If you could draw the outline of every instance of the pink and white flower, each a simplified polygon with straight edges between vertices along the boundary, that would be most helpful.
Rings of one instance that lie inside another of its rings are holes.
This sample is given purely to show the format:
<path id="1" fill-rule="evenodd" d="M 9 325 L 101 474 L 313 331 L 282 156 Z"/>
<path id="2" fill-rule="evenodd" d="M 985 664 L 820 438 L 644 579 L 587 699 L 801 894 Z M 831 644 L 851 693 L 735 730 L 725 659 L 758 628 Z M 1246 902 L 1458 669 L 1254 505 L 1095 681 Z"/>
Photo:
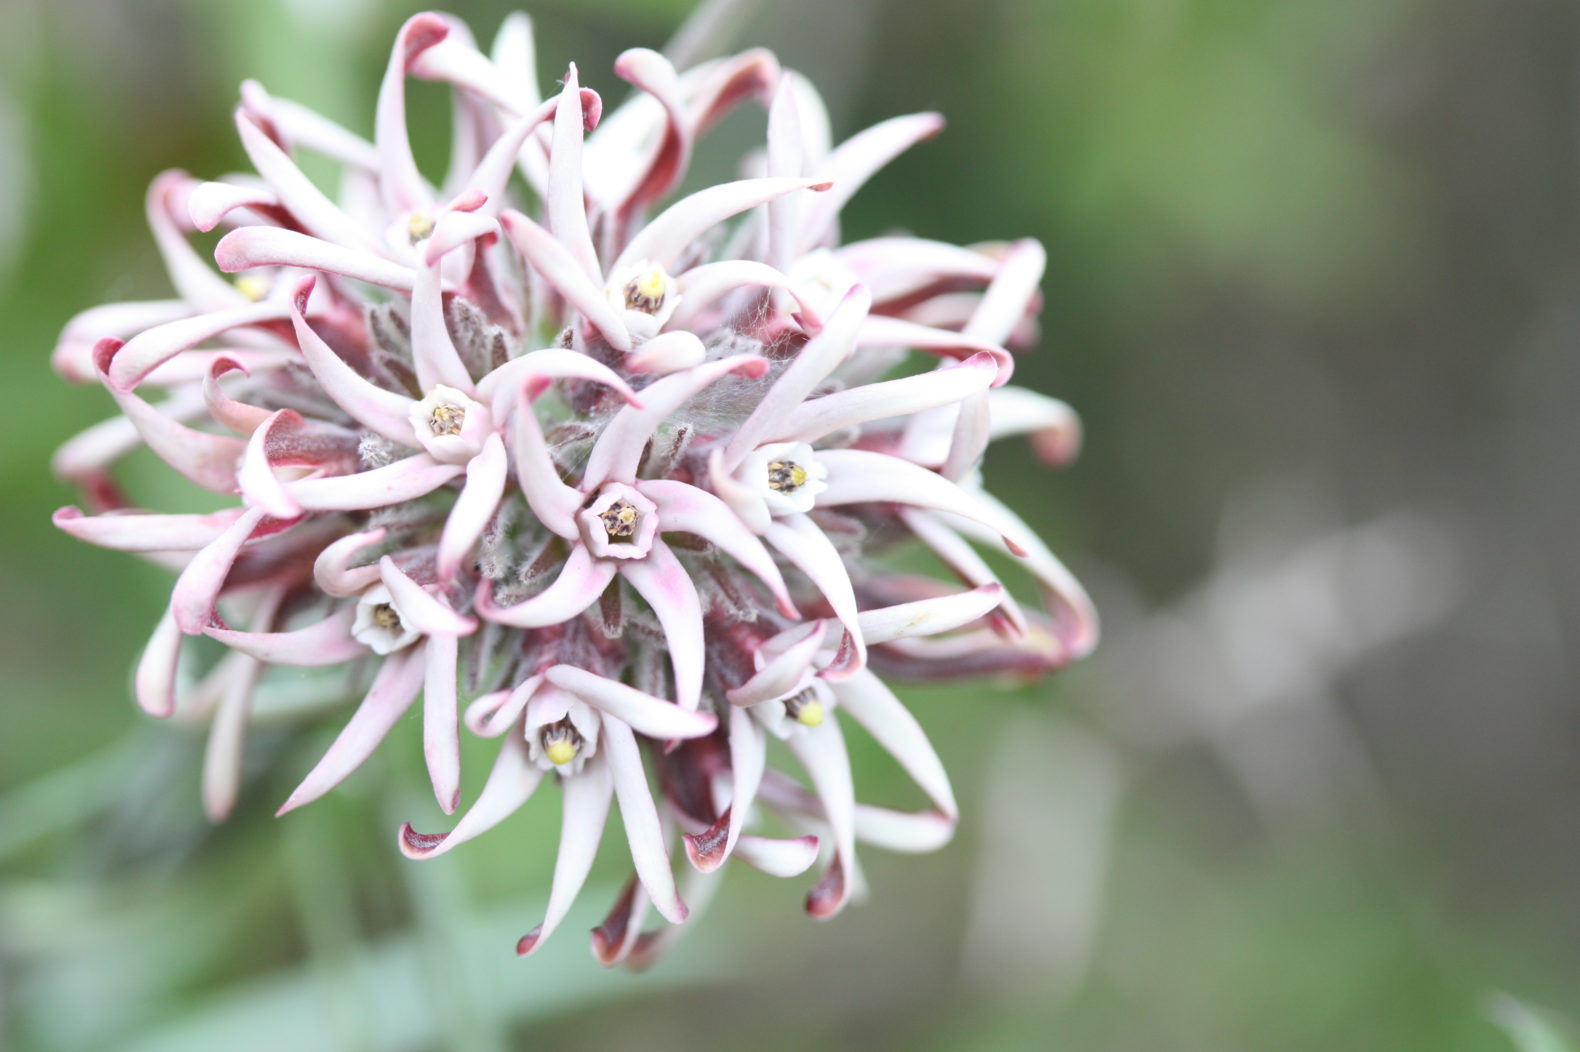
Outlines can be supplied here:
<path id="1" fill-rule="evenodd" d="M 1044 461 L 1064 464 L 1079 447 L 1079 423 L 1064 403 L 1008 385 L 1017 348 L 1034 336 L 1043 253 L 1031 240 L 960 247 L 902 235 L 840 245 L 839 210 L 885 162 L 942 129 L 936 114 L 897 117 L 834 146 L 817 92 L 761 50 L 679 71 L 655 51 L 626 51 L 614 69 L 637 93 L 610 114 L 571 64 L 558 91 L 538 94 L 527 21 L 511 18 L 489 54 L 450 16 L 418 14 L 399 31 L 380 91 L 372 142 L 247 83 L 235 123 L 256 175 L 202 183 L 176 171 L 154 180 L 147 214 L 177 295 L 165 301 L 94 308 L 68 323 L 53 360 L 66 379 L 100 382 L 121 414 L 62 446 L 55 467 L 85 495 L 54 520 L 68 534 L 169 565 L 178 579 L 133 679 L 138 702 L 153 715 L 211 719 L 203 799 L 216 820 L 235 806 L 253 691 L 283 673 L 351 682 L 361 694 L 332 745 L 279 810 L 312 802 L 354 772 L 421 698 L 424 760 L 441 811 L 460 810 L 460 734 L 500 740 L 489 781 L 448 833 L 399 832 L 407 856 L 432 859 L 488 831 L 551 781 L 561 790 L 565 821 L 546 917 L 517 947 L 534 953 L 562 921 L 584 882 L 612 803 L 619 804 L 635 875 L 592 941 L 599 960 L 644 965 L 673 940 L 671 930 L 642 931 L 648 908 L 677 925 L 704 899 L 729 858 L 790 878 L 826 859 L 806 909 L 830 917 L 862 890 L 857 842 L 916 852 L 945 843 L 960 816 L 940 756 L 879 672 L 934 678 L 980 672 L 1045 673 L 1091 651 L 1097 620 L 1082 589 L 1026 523 L 985 490 L 978 465 L 993 438 L 1028 434 Z M 767 145 L 750 176 L 669 201 L 701 136 L 730 108 L 752 100 L 768 109 Z M 407 142 L 404 99 L 409 76 L 450 85 L 458 119 L 450 173 L 430 183 Z M 134 511 L 115 478 L 118 460 L 143 445 L 210 497 L 213 510 L 185 515 Z M 908 813 L 861 804 L 841 727 L 857 722 L 910 773 L 927 805 Z M 957 582 L 886 572 L 873 549 L 909 535 L 931 550 Z M 1016 601 L 981 552 L 1007 553 L 1040 589 L 1046 614 Z M 331 198 L 297 164 L 309 152 L 341 167 L 343 193 Z M 772 767 L 768 738 L 783 739 L 807 780 Z M 229 654 L 202 670 L 195 635 L 221 642 Z M 797 831 L 786 839 L 753 832 L 767 810 Z M 937 358 L 934 369 L 893 376 L 911 350 Z M 221 230 L 212 266 L 188 235 Z"/>

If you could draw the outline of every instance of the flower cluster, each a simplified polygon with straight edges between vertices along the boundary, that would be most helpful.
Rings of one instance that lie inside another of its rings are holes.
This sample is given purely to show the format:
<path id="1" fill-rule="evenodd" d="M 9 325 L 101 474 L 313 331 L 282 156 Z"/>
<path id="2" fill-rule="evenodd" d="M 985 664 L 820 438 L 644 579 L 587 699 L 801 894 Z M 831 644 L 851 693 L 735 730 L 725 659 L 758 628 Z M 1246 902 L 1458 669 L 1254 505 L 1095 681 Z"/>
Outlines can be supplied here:
<path id="1" fill-rule="evenodd" d="M 915 852 L 945 843 L 958 816 L 948 780 L 922 729 L 875 672 L 926 678 L 1054 670 L 1094 646 L 1096 619 L 1082 590 L 1024 522 L 982 489 L 976 466 L 992 438 L 1025 433 L 1050 464 L 1074 455 L 1079 425 L 1065 404 L 1009 385 L 1013 347 L 1033 339 L 1044 251 L 1032 240 L 961 247 L 900 235 L 839 245 L 840 209 L 877 169 L 942 126 L 932 113 L 894 118 L 833 146 L 822 101 L 806 81 L 760 49 L 679 72 L 655 51 L 629 50 L 614 69 L 637 93 L 609 117 L 571 65 L 558 92 L 539 98 L 528 20 L 510 18 L 487 54 L 451 17 L 422 13 L 401 28 L 380 90 L 373 142 L 247 82 L 234 121 L 256 174 L 205 182 L 169 171 L 148 192 L 148 217 L 177 296 L 91 309 L 68 324 L 53 361 L 67 379 L 100 381 L 122 413 L 63 446 L 56 469 L 81 487 L 88 510 L 62 508 L 55 522 L 78 539 L 152 557 L 180 572 L 169 604 L 135 672 L 135 695 L 148 712 L 212 718 L 203 797 L 216 820 L 234 803 L 252 694 L 282 667 L 330 670 L 366 687 L 336 740 L 279 810 L 314 801 L 360 766 L 420 696 L 425 760 L 440 809 L 459 808 L 461 730 L 501 743 L 486 784 L 449 833 L 399 832 L 405 855 L 431 859 L 484 832 L 523 805 L 545 779 L 559 784 L 565 817 L 546 918 L 518 946 L 530 954 L 562 920 L 586 878 L 612 802 L 618 802 L 636 876 L 592 941 L 603 962 L 650 960 L 674 929 L 641 933 L 648 908 L 677 925 L 688 917 L 670 852 L 684 846 L 687 897 L 730 857 L 787 878 L 826 860 L 806 910 L 831 917 L 861 888 L 856 842 Z M 766 147 L 745 160 L 743 178 L 673 199 L 697 139 L 731 108 L 751 100 L 767 109 Z M 134 512 L 110 473 L 115 461 L 142 446 L 227 505 L 204 515 Z M 898 760 L 931 802 L 915 814 L 857 803 L 841 719 L 854 720 Z M 454 140 L 450 173 L 437 187 L 422 175 L 408 143 L 404 86 L 414 76 L 453 88 Z M 996 578 L 982 550 L 1008 552 L 1040 586 L 1043 610 L 1024 609 Z M 885 555 L 910 538 L 930 550 L 954 582 L 886 569 Z M 333 198 L 297 166 L 305 153 L 334 161 L 341 178 Z M 805 780 L 768 766 L 770 738 L 783 740 Z M 229 649 L 206 670 L 188 640 L 202 635 Z M 204 232 L 220 232 L 212 266 L 196 245 Z"/>

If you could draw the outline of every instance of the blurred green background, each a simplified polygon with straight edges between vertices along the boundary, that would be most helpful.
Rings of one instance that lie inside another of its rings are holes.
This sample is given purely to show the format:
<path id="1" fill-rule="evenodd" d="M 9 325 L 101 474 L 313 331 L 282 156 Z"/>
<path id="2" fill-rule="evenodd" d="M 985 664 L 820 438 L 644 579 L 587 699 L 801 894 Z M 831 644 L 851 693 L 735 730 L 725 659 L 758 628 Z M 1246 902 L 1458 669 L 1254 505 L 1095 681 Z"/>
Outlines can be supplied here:
<path id="1" fill-rule="evenodd" d="M 46 361 L 64 320 L 90 304 L 166 292 L 141 212 L 144 186 L 164 166 L 210 176 L 245 167 L 229 118 L 243 76 L 366 131 L 389 40 L 415 5 L 400 1 L 6 0 L 0 12 L 0 301 L 8 396 L 0 452 L 0 1036 L 13 1049 L 810 1048 L 1194 1050 L 1546 1049 L 1580 1008 L 1579 530 L 1580 256 L 1576 227 L 1579 25 L 1572 2 L 1532 0 L 809 0 L 754 6 L 734 43 L 767 45 L 823 88 L 840 138 L 892 113 L 941 109 L 951 126 L 877 179 L 848 210 L 847 237 L 900 227 L 953 242 L 1034 234 L 1050 248 L 1043 344 L 1017 376 L 1081 410 L 1089 442 L 1073 470 L 1048 477 L 1017 447 L 994 451 L 988 483 L 1038 525 L 1094 591 L 1107 622 L 1099 655 L 1046 685 L 909 690 L 952 775 L 965 812 L 955 843 L 932 857 L 866 853 L 874 898 L 825 926 L 800 914 L 805 885 L 738 871 L 668 959 L 641 977 L 598 969 L 579 934 L 600 919 L 627 870 L 616 830 L 570 923 L 538 958 L 516 961 L 513 940 L 542 914 L 559 817 L 550 798 L 442 861 L 412 865 L 393 849 L 396 824 L 441 825 L 421 783 L 419 735 L 408 724 L 337 794 L 278 822 L 271 813 L 336 728 L 261 732 L 249 742 L 249 784 L 231 822 L 211 829 L 198 806 L 199 730 L 145 720 L 129 701 L 129 670 L 170 586 L 163 572 L 58 535 L 48 513 L 77 498 L 48 475 L 49 451 L 111 410 L 103 393 L 58 383 Z M 625 46 L 662 46 L 690 5 L 679 0 L 553 0 L 533 6 L 545 82 L 570 59 L 613 102 L 622 96 L 609 64 Z M 763 130 L 758 112 L 723 126 L 698 163 L 716 176 Z M 870 750 L 856 754 L 862 796 L 906 804 L 904 780 Z M 445 133 L 441 92 L 415 91 L 419 142 L 437 156 Z M 134 489 L 155 508 L 177 499 L 164 474 L 136 463 Z M 511 4 L 456 7 L 486 41 Z M 468 754 L 474 792 L 488 753 Z"/>

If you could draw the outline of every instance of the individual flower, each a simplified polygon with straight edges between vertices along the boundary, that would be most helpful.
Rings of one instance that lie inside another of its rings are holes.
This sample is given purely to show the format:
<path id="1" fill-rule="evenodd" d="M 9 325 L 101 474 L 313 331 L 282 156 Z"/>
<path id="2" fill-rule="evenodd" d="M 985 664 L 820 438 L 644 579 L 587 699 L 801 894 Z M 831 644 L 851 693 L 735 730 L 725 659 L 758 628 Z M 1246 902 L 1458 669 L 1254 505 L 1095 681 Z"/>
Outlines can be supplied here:
<path id="1" fill-rule="evenodd" d="M 1034 338 L 1044 253 L 1032 240 L 961 247 L 899 234 L 841 245 L 840 209 L 891 158 L 942 128 L 932 113 L 894 118 L 836 145 L 812 86 L 760 49 L 680 71 L 652 50 L 626 51 L 614 69 L 637 93 L 609 114 L 572 64 L 555 92 L 539 95 L 527 19 L 509 18 L 489 54 L 450 16 L 418 14 L 400 29 L 380 90 L 371 142 L 251 83 L 243 85 L 235 126 L 256 174 L 202 182 L 175 171 L 154 180 L 148 218 L 177 294 L 164 302 L 97 307 L 69 322 L 53 358 L 65 378 L 102 384 L 121 414 L 65 444 L 55 462 L 88 506 L 61 508 L 55 522 L 81 540 L 146 556 L 178 574 L 171 598 L 135 671 L 134 694 L 151 714 L 210 721 L 203 800 L 216 820 L 234 807 L 255 691 L 287 674 L 304 694 L 355 698 L 333 743 L 279 808 L 282 814 L 320 797 L 354 772 L 421 698 L 424 760 L 440 811 L 462 813 L 448 833 L 400 829 L 400 850 L 416 860 L 442 855 L 490 829 L 553 782 L 565 817 L 546 916 L 517 946 L 534 953 L 562 922 L 584 883 L 612 804 L 618 803 L 634 874 L 592 941 L 600 961 L 644 966 L 674 940 L 674 927 L 643 930 L 649 908 L 676 926 L 705 901 L 730 858 L 789 879 L 825 861 L 805 906 L 828 918 L 863 891 L 857 843 L 918 852 L 946 843 L 960 815 L 940 756 L 880 672 L 930 679 L 980 673 L 1043 674 L 1091 651 L 1097 624 L 1086 594 L 1026 523 L 987 492 L 978 466 L 992 439 L 1024 433 L 1050 464 L 1075 455 L 1080 427 L 1064 403 L 1009 386 L 1014 353 Z M 704 132 L 746 101 L 767 109 L 767 141 L 740 178 L 671 199 Z M 410 76 L 449 84 L 456 114 L 450 172 L 430 183 L 407 142 L 404 89 Z M 144 446 L 210 498 L 212 511 L 178 514 L 137 511 L 116 481 L 115 463 Z M 909 813 L 861 803 L 843 736 L 846 720 L 862 726 L 914 780 L 927 804 Z M 461 733 L 499 740 L 495 765 L 477 798 L 461 809 Z M 1045 611 L 1022 605 L 988 565 L 984 549 L 1018 560 L 1039 587 Z M 914 538 L 953 580 L 892 571 L 888 550 Z M 339 165 L 341 191 L 331 197 L 298 164 L 309 153 Z M 782 739 L 806 780 L 775 768 L 769 738 Z M 219 233 L 212 267 L 193 241 Z M 227 648 L 205 666 L 199 635 Z M 911 350 L 934 358 L 932 369 L 907 370 Z M 768 815 L 792 835 L 764 835 Z"/>

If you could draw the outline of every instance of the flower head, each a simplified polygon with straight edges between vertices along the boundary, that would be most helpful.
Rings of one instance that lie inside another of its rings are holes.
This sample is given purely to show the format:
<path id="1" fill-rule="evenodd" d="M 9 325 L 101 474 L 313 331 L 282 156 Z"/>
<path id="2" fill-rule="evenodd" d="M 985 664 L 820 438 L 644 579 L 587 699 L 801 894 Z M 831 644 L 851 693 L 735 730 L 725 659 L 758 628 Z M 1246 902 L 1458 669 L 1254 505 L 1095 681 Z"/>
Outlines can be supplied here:
<path id="1" fill-rule="evenodd" d="M 492 775 L 449 833 L 400 832 L 407 856 L 432 858 L 486 831 L 553 781 L 566 815 L 546 920 L 517 947 L 530 954 L 562 920 L 585 878 L 612 802 L 619 805 L 636 877 L 593 942 L 604 962 L 649 960 L 669 938 L 640 932 L 648 906 L 677 925 L 688 916 L 670 854 L 683 845 L 695 881 L 734 858 L 784 877 L 828 859 L 806 909 L 830 917 L 860 888 L 857 841 L 919 851 L 947 840 L 958 813 L 940 758 L 876 669 L 924 677 L 1053 670 L 1092 649 L 1096 620 L 1081 588 L 1020 518 L 984 491 L 977 467 L 991 439 L 1026 432 L 1052 461 L 1072 455 L 1079 428 L 1063 403 L 1008 386 L 1014 344 L 1032 329 L 1044 254 L 1033 241 L 961 247 L 901 235 L 840 245 L 840 207 L 892 156 L 940 130 L 934 114 L 895 118 L 832 147 L 817 93 L 761 50 L 679 72 L 654 51 L 626 51 L 614 68 L 639 94 L 604 121 L 601 99 L 570 65 L 559 91 L 540 99 L 519 46 L 484 55 L 457 21 L 423 13 L 401 28 L 380 92 L 372 142 L 248 83 L 235 122 L 258 178 L 204 183 L 173 172 L 154 181 L 148 215 L 177 295 L 169 301 L 96 307 L 68 324 L 54 361 L 67 378 L 102 382 L 123 415 L 67 443 L 55 462 L 91 509 L 62 508 L 56 524 L 90 543 L 147 554 L 180 570 L 169 604 L 137 669 L 136 697 L 150 713 L 198 715 L 185 639 L 208 635 L 234 652 L 207 674 L 204 695 L 221 698 L 204 786 L 210 814 L 219 819 L 234 803 L 250 690 L 279 666 L 355 672 L 365 687 L 337 739 L 280 810 L 313 801 L 358 768 L 420 695 L 427 769 L 441 810 L 459 808 L 460 731 L 501 742 Z M 669 200 L 697 140 L 727 109 L 751 101 L 768 109 L 768 141 L 758 174 Z M 435 185 L 418 168 L 405 134 L 404 83 L 412 76 L 451 85 L 460 115 L 452 170 Z M 205 515 L 134 512 L 112 477 L 114 461 L 142 444 L 215 500 Z M 840 727 L 848 718 L 893 754 L 930 801 L 916 814 L 859 805 Z M 906 534 L 930 549 L 960 584 L 888 573 L 872 554 Z M 1041 587 L 1047 613 L 1023 609 L 981 557 L 982 548 L 1009 553 Z M 308 152 L 340 165 L 345 194 L 331 199 L 296 164 Z M 768 736 L 784 740 L 807 781 L 769 766 Z M 799 832 L 784 840 L 751 833 L 764 810 Z M 224 230 L 211 266 L 186 235 Z M 891 375 L 910 350 L 936 357 L 933 369 Z M 531 30 L 516 18 L 503 30 L 519 45 Z"/>

